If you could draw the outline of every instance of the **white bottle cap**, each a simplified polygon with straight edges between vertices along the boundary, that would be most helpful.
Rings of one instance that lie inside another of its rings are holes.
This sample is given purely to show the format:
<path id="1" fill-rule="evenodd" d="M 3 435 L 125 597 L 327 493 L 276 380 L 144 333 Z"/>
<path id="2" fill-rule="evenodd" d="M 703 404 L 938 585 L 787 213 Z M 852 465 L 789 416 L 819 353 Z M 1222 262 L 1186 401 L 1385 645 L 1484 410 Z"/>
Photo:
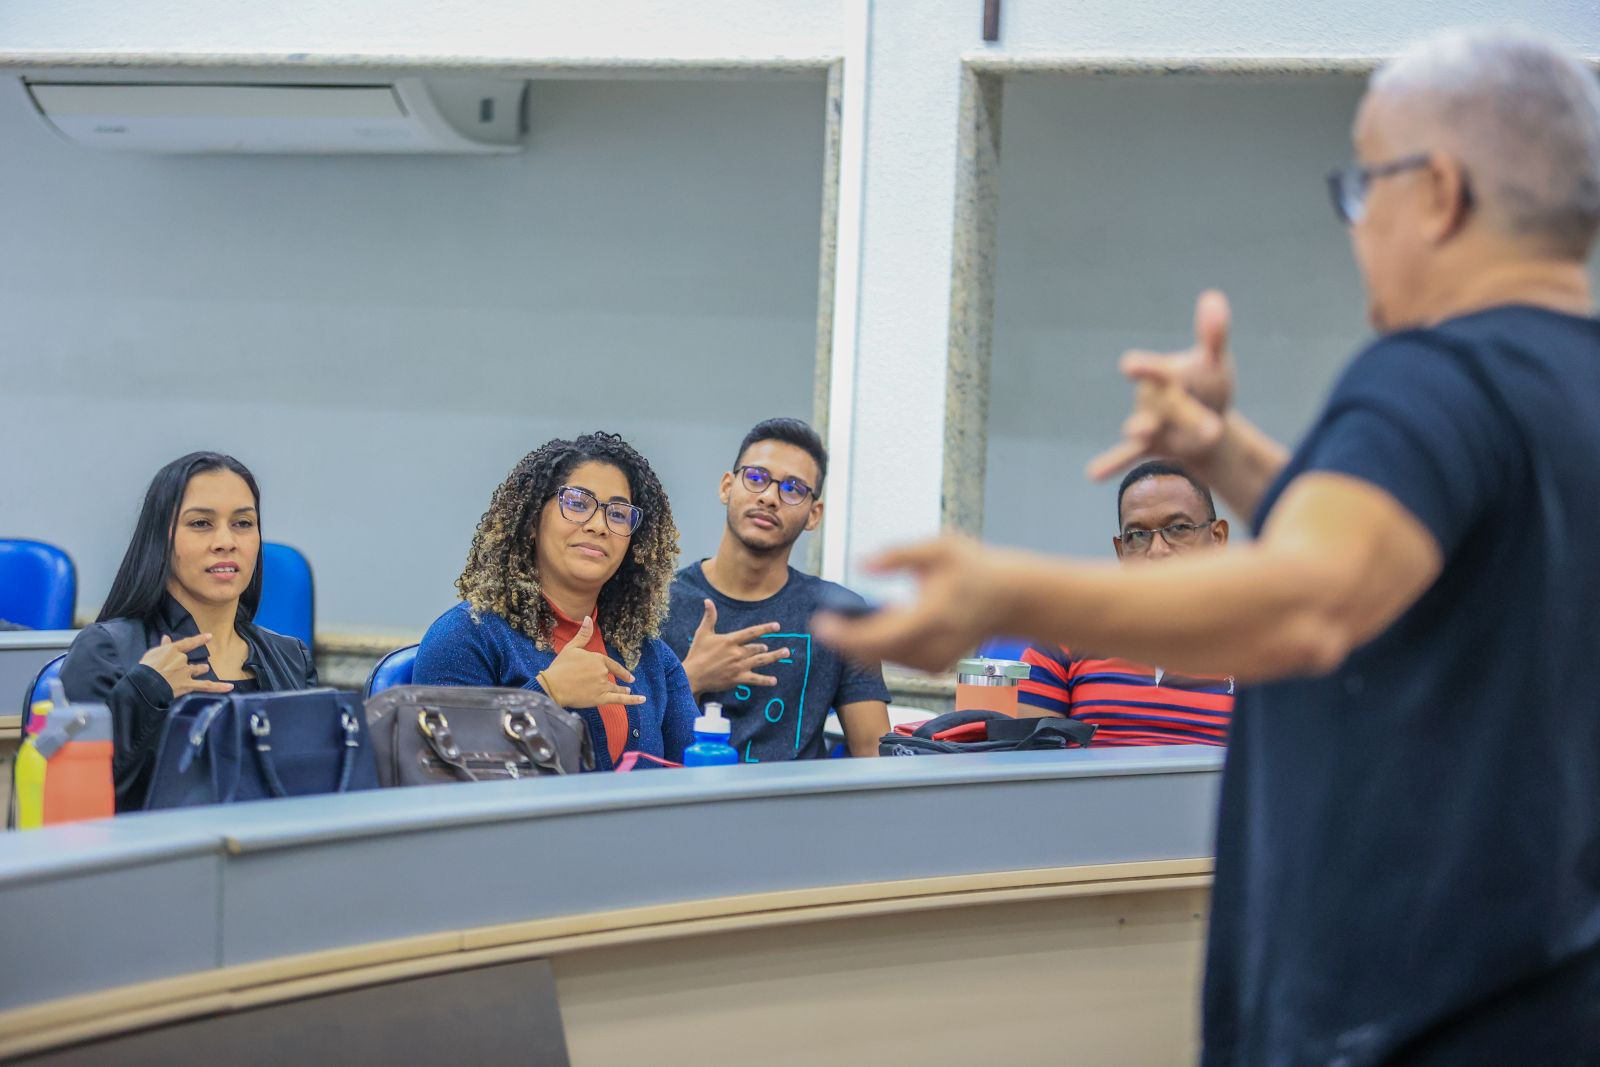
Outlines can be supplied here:
<path id="1" fill-rule="evenodd" d="M 694 731 L 698 733 L 708 733 L 731 734 L 731 726 L 722 714 L 722 704 L 715 702 L 709 702 L 705 705 L 704 713 L 695 720 Z"/>

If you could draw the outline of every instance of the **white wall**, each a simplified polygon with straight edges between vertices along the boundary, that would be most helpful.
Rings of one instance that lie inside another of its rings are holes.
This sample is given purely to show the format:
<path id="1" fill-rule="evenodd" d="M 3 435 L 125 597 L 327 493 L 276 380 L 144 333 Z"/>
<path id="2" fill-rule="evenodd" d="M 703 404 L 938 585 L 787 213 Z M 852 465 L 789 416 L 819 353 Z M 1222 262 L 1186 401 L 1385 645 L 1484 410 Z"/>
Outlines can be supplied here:
<path id="1" fill-rule="evenodd" d="M 700 0 L 692 5 L 641 0 L 467 0 L 453 5 L 421 0 L 293 0 L 251 5 L 211 0 L 53 0 L 5 4 L 0 50 L 15 52 L 366 55 L 679 59 L 837 55 L 849 50 L 849 37 L 861 31 L 848 14 L 856 0 Z M 1542 27 L 1578 47 L 1600 55 L 1600 23 L 1589 0 L 1348 0 L 1321 4 L 1244 0 L 1202 5 L 1175 5 L 1163 0 L 1004 0 L 1001 39 L 990 45 L 981 41 L 981 4 L 956 0 L 872 0 L 875 49 L 896 48 L 939 65 L 960 50 L 1004 54 L 1200 55 L 1384 55 L 1414 37 L 1444 25 L 1514 19 Z"/>
<path id="2" fill-rule="evenodd" d="M 1337 371 L 1369 337 L 1362 293 L 1344 229 L 1329 206 L 1322 175 L 1349 158 L 1348 126 L 1364 80 L 1351 77 L 1233 78 L 1152 76 L 1097 78 L 1031 75 L 1006 80 L 996 310 L 984 527 L 986 538 L 1041 550 L 1107 557 L 1116 527 L 1115 482 L 1095 487 L 1083 477 L 1084 463 L 1115 440 L 1130 405 L 1131 387 L 1116 371 L 1116 359 L 1126 348 L 1177 349 L 1191 344 L 1193 298 L 1212 285 L 1228 292 L 1233 306 L 1240 407 L 1277 438 L 1292 443 L 1313 420 Z"/>
<path id="3" fill-rule="evenodd" d="M 640 57 L 676 60 L 835 55 L 840 49 L 840 0 L 697 0 L 692 4 L 639 0 L 468 0 L 452 4 L 427 0 L 277 0 L 271 3 L 242 4 L 225 0 L 46 0 L 6 3 L 0 21 L 0 51 L 225 54 L 387 55 L 429 57 L 458 56 L 613 60 Z"/>
<path id="4" fill-rule="evenodd" d="M 1362 82 L 1354 78 L 1236 79 L 1144 76 L 1096 79 L 1038 75 L 1010 78 L 1006 83 L 993 367 L 984 531 L 988 538 L 1038 549 L 1104 556 L 1115 528 L 1115 484 L 1093 487 L 1083 476 L 1084 463 L 1118 438 L 1131 390 L 1114 365 L 1125 348 L 1179 349 L 1190 344 L 1193 300 L 1204 287 L 1221 287 L 1233 300 L 1241 407 L 1273 434 L 1292 439 L 1309 422 L 1334 373 L 1366 334 L 1361 293 L 1344 230 L 1329 208 L 1322 175 L 1349 155 L 1347 129 Z"/>
<path id="5" fill-rule="evenodd" d="M 944 438 L 944 355 L 949 325 L 949 283 L 960 68 L 963 59 L 1081 55 L 1192 56 L 1196 55 L 1385 56 L 1432 29 L 1465 21 L 1521 19 L 1560 35 L 1575 47 L 1600 56 L 1600 25 L 1590 0 L 1472 0 L 1464 4 L 1352 0 L 1327 5 L 1246 0 L 1184 7 L 1161 0 L 1005 0 L 999 42 L 981 41 L 981 5 L 973 0 L 864 0 L 868 17 L 846 24 L 846 52 L 868 63 L 862 223 L 853 399 L 856 409 L 846 568 L 830 570 L 860 584 L 856 560 L 883 543 L 925 535 L 938 524 Z M 1026 190 L 1002 194 L 997 350 L 1019 347 L 1024 331 L 1058 329 L 1064 320 L 1043 305 L 1057 299 L 1026 289 L 1017 272 L 1030 255 L 1019 244 L 1042 245 L 1108 201 L 1092 187 L 1072 189 L 1085 197 L 1081 208 L 1059 195 L 1033 202 L 1045 215 L 1017 213 Z M 1141 222 L 1123 210 L 1101 218 L 1096 245 L 1128 249 L 1124 267 L 1169 278 L 1170 299 L 1151 302 L 1134 321 L 1106 322 L 1106 313 L 1128 309 L 1126 296 L 1102 311 L 1083 300 L 1061 305 L 1091 313 L 1072 329 L 1103 331 L 1093 350 L 1113 359 L 1123 336 L 1154 344 L 1162 328 L 1179 337 L 1188 319 L 1190 280 L 1173 272 L 1200 259 L 1197 250 L 1126 239 L 1116 232 L 1123 221 L 1137 231 Z M 1009 184 L 1046 184 L 1066 145 L 1029 143 L 1083 132 L 1094 135 L 1092 152 L 1113 157 L 1140 144 L 1138 125 L 1102 112 L 1098 132 L 1086 124 L 1076 132 L 1068 115 L 1046 119 L 1015 92 L 1005 101 L 1001 156 Z M 1359 305 L 1349 299 L 1354 283 L 1329 216 L 1314 200 L 1294 224 L 1323 243 L 1322 275 L 1348 297 L 1313 306 L 1309 320 L 1328 353 L 1360 336 Z M 1330 132 L 1310 165 L 1288 174 L 1258 171 L 1254 177 L 1270 202 L 1308 187 L 1268 188 L 1277 180 L 1309 181 L 1313 199 L 1323 169 L 1346 152 Z M 1270 404 L 1275 390 L 1315 392 L 1327 375 L 1314 356 L 1301 372 L 1283 371 L 1246 389 Z M 1341 137 L 1354 96 L 1323 96 L 1316 119 Z M 1296 116 L 1280 114 L 1269 91 L 1253 105 L 1272 128 L 1295 126 Z M 1264 331 L 1306 318 L 1287 308 L 1275 327 L 1241 291 L 1242 309 Z M 1016 471 L 1016 438 L 990 442 L 994 462 Z M 1220 132 L 1254 155 L 1254 143 L 1238 141 L 1245 129 L 1222 116 Z M 1063 444 L 1051 458 L 1076 480 L 1076 455 Z M 1042 161 L 1035 178 L 1015 174 L 1017 157 Z M 996 387 L 1028 379 L 996 366 Z M 1191 135 L 1175 120 L 1159 125 L 1180 140 Z M 1108 388 L 1092 379 L 1079 385 L 1091 399 Z M 989 522 L 987 529 L 1020 541 L 1018 530 Z M 1280 425 L 1297 419 L 1291 398 Z M 1159 146 L 1146 142 L 1145 159 L 1160 155 Z M 991 483 L 991 501 L 1011 488 Z M 1030 305 L 1047 321 L 1029 325 Z M 1198 194 L 1188 189 L 1166 193 L 1187 199 Z M 1172 205 L 1156 211 L 1188 212 L 1188 206 Z M 1042 233 L 1017 235 L 1035 224 Z M 1074 141 L 1075 164 L 1084 145 Z"/>
<path id="6" fill-rule="evenodd" d="M 934 535 L 939 531 L 950 283 L 960 70 L 956 54 L 966 35 L 960 27 L 963 11 L 976 20 L 982 8 L 962 0 L 926 0 L 920 3 L 872 3 L 860 57 L 868 69 L 862 197 L 855 378 L 849 527 L 842 558 L 825 561 L 831 575 L 867 590 L 869 582 L 855 565 L 866 555 L 891 542 Z"/>
<path id="7" fill-rule="evenodd" d="M 0 470 L 0 528 L 64 544 L 80 563 L 80 607 L 99 604 L 125 544 L 145 482 L 160 464 L 194 447 L 227 450 L 251 465 L 262 482 L 265 535 L 305 548 L 316 568 L 323 627 L 420 628 L 454 600 L 451 586 L 492 489 L 521 455 L 551 436 L 604 427 L 622 432 L 655 462 L 675 505 L 686 553 L 709 553 L 721 528 L 714 487 L 744 431 L 760 416 L 811 414 L 824 93 L 820 80 L 775 82 L 549 82 L 533 86 L 530 150 L 514 157 L 406 159 L 140 156 L 90 152 L 61 142 L 13 95 L 0 96 L 0 228 L 8 252 L 0 261 L 0 378 L 12 451 Z"/>
<path id="8" fill-rule="evenodd" d="M 1164 0 L 1100 0 L 1071 4 L 1053 0 L 1004 0 L 1001 40 L 994 46 L 972 45 L 1017 54 L 1029 53 L 1127 55 L 1386 56 L 1416 38 L 1443 27 L 1473 23 L 1517 21 L 1542 28 L 1590 54 L 1600 55 L 1600 21 L 1591 0 L 1342 0 L 1320 3 L 1273 0 L 1230 0 L 1207 4 L 1174 4 Z"/>
<path id="9" fill-rule="evenodd" d="M 1240 0 L 1186 7 L 1161 0 L 1005 0 L 1000 42 L 982 42 L 977 0 L 709 0 L 689 6 L 640 0 L 470 0 L 453 6 L 414 0 L 294 0 L 243 7 L 214 0 L 55 0 L 8 7 L 0 20 L 0 50 L 26 53 L 67 52 L 238 54 L 485 56 L 527 61 L 769 59 L 841 55 L 866 73 L 865 121 L 852 126 L 843 155 L 862 161 L 859 173 L 847 168 L 842 203 L 862 205 L 859 231 L 840 236 L 849 264 L 840 277 L 841 343 L 852 346 L 849 371 L 836 377 L 842 403 L 854 404 L 848 500 L 834 497 L 832 542 L 852 559 L 886 541 L 928 533 L 938 521 L 942 483 L 944 353 L 949 317 L 949 275 L 959 79 L 962 58 L 1055 55 L 1383 56 L 1437 27 L 1460 22 L 1520 19 L 1559 35 L 1581 50 L 1600 56 L 1600 24 L 1590 0 L 1466 0 L 1456 3 L 1350 0 L 1321 4 Z M 1138 320 L 1137 341 L 1181 336 L 1187 318 L 1188 278 L 1174 278 L 1173 294 Z M 1006 105 L 1004 158 L 1026 153 L 1026 107 L 1014 100 Z M 1123 335 L 1112 329 L 1094 348 L 1113 357 Z M 1025 313 L 1010 330 L 1006 345 L 1018 345 Z M 1338 326 L 1348 343 L 1360 330 Z"/>

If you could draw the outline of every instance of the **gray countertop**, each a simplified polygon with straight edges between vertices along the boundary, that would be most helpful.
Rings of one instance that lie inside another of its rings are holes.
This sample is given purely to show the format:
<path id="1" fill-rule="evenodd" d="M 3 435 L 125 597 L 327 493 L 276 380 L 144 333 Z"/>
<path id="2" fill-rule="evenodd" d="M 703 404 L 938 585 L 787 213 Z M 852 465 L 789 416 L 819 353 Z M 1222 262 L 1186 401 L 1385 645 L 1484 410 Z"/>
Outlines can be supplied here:
<path id="1" fill-rule="evenodd" d="M 1220 749 L 1169 747 L 843 760 L 410 788 L 134 815 L 0 837 L 0 914 L 29 918 L 0 925 L 0 957 L 30 960 L 27 980 L 0 981 L 0 1010 L 129 983 L 325 949 L 517 921 L 764 892 L 964 874 L 1210 856 Z"/>

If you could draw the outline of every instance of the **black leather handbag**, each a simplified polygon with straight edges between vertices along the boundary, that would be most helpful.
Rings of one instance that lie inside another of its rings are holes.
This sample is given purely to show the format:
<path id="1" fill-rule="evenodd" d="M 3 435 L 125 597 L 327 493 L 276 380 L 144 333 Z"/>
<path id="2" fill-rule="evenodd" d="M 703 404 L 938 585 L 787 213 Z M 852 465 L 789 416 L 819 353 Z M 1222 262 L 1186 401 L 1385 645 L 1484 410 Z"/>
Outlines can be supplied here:
<path id="1" fill-rule="evenodd" d="M 326 689 L 250 694 L 188 694 L 175 702 L 165 723 L 145 807 L 151 810 L 281 797 L 337 793 L 378 787 L 360 695 Z"/>
<path id="2" fill-rule="evenodd" d="M 559 707 L 544 694 L 522 689 L 433 686 L 400 686 L 381 691 L 366 702 L 366 720 L 374 744 L 379 780 L 386 787 L 507 779 L 575 773 L 595 768 L 592 740 L 583 718 Z"/>

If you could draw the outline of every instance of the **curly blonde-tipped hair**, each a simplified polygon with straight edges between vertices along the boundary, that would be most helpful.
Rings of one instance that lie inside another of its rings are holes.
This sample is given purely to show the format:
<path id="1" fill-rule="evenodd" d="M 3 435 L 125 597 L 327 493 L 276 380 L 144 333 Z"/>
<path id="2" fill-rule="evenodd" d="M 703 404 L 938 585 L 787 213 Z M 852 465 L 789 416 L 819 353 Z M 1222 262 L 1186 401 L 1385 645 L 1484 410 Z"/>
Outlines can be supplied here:
<path id="1" fill-rule="evenodd" d="M 555 617 L 543 594 L 537 567 L 535 546 L 541 510 L 578 466 L 586 462 L 606 463 L 620 469 L 629 481 L 633 504 L 644 513 L 620 567 L 599 592 L 597 611 L 604 635 L 630 669 L 636 666 L 645 642 L 657 636 L 669 604 L 669 590 L 678 549 L 678 535 L 666 493 L 648 462 L 616 433 L 590 433 L 572 440 L 554 439 L 523 458 L 497 489 L 479 524 L 465 566 L 455 586 L 476 617 L 493 612 L 549 652 Z"/>

